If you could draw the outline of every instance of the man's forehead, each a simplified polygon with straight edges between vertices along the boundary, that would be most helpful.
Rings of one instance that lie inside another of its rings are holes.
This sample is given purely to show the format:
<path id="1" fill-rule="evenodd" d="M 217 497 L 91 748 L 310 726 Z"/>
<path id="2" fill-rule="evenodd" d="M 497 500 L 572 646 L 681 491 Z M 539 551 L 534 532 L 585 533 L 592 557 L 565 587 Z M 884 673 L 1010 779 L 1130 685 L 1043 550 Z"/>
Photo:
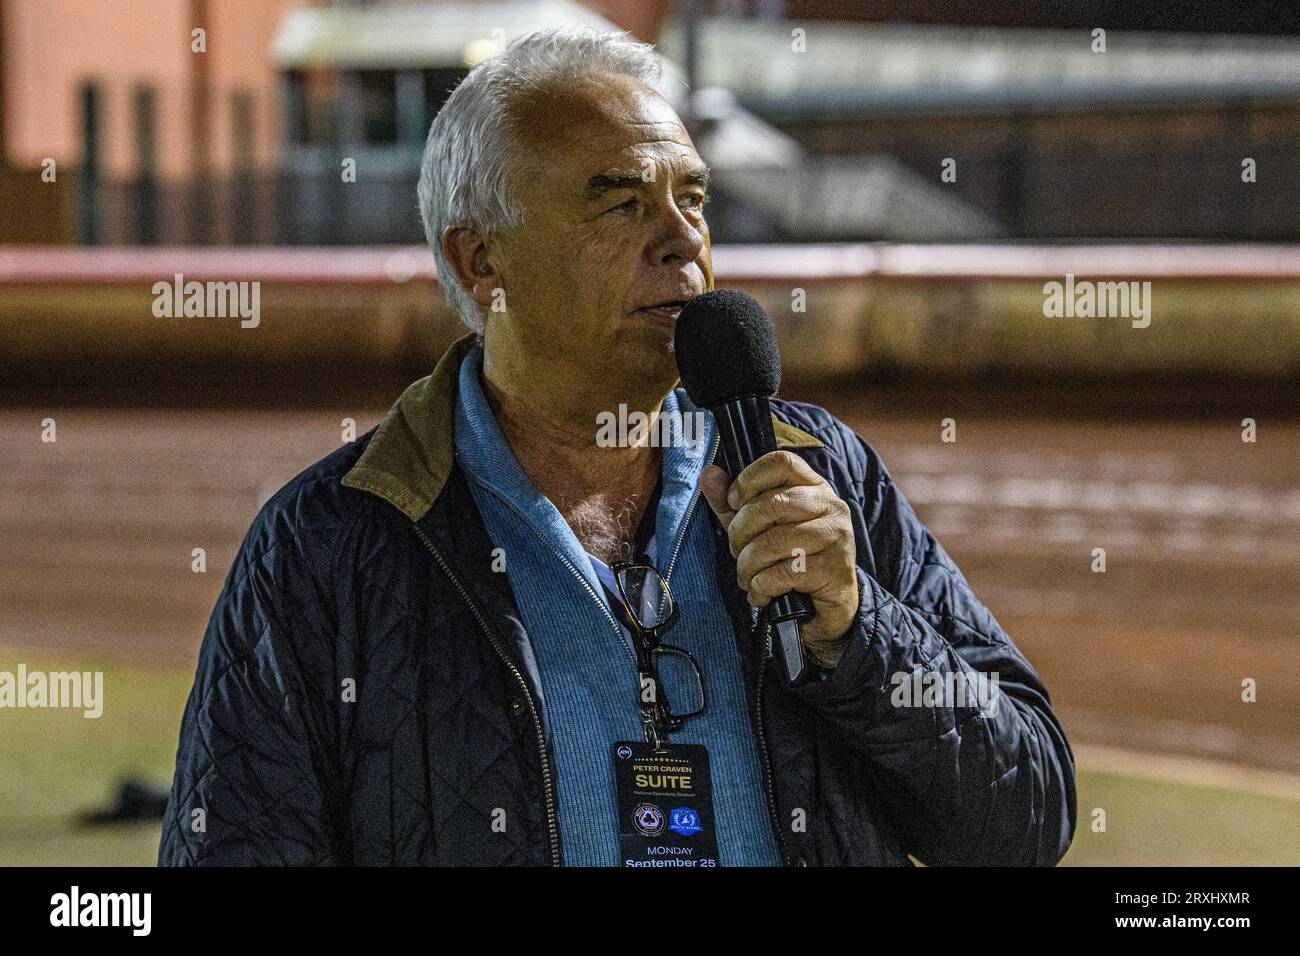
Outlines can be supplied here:
<path id="1" fill-rule="evenodd" d="M 693 152 L 692 142 L 675 111 L 662 97 L 633 78 L 612 75 L 563 86 L 555 86 L 523 96 L 515 105 L 517 129 L 529 145 L 552 156 L 579 153 L 588 161 L 600 154 L 634 150 L 639 145 L 656 143 L 675 144 Z"/>

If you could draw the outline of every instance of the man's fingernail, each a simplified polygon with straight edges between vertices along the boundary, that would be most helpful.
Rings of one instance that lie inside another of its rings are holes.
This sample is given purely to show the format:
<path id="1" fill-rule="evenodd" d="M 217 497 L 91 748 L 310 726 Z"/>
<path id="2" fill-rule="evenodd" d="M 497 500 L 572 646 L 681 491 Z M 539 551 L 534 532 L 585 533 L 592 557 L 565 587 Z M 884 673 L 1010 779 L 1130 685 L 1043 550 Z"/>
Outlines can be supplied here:
<path id="1" fill-rule="evenodd" d="M 727 499 L 728 505 L 734 510 L 738 510 L 740 503 L 738 494 L 734 488 L 728 492 Z"/>

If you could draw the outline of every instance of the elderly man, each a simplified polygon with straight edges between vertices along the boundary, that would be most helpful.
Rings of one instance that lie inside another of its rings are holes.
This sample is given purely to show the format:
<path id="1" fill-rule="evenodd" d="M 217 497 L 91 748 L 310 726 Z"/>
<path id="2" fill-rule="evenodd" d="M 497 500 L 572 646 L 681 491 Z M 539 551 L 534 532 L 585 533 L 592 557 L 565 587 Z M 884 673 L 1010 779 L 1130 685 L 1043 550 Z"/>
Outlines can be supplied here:
<path id="1" fill-rule="evenodd" d="M 672 331 L 682 303 L 714 286 L 705 208 L 709 175 L 677 115 L 653 88 L 660 66 L 652 49 L 622 36 L 548 31 L 527 37 L 475 68 L 451 96 L 431 127 L 419 189 L 423 220 L 451 303 L 472 329 L 425 378 L 410 386 L 376 429 L 300 474 L 265 505 L 244 542 L 211 618 L 187 710 L 160 853 L 161 864 L 909 865 L 911 856 L 927 864 L 1055 864 L 1068 848 L 1076 821 L 1072 756 L 1041 681 L 908 505 L 873 450 L 820 407 L 773 401 L 779 449 L 732 477 L 709 463 L 718 446 L 709 419 L 705 444 L 597 441 L 597 422 L 613 409 L 664 417 L 697 414 L 677 384 Z M 811 596 L 817 614 L 802 630 L 816 678 L 791 687 L 771 651 L 766 604 L 792 587 Z"/>

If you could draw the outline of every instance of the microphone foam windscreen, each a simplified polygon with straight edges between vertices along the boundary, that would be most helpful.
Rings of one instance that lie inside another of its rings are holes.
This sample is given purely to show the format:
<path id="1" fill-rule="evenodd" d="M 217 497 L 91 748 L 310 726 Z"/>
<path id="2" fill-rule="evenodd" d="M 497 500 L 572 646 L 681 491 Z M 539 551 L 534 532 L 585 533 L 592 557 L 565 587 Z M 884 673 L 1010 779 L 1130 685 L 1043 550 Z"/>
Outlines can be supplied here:
<path id="1" fill-rule="evenodd" d="M 750 296 L 738 291 L 722 289 L 702 294 L 688 301 L 681 310 L 675 326 L 674 350 L 681 380 L 692 402 L 701 407 L 713 408 L 729 400 L 757 395 L 772 396 L 780 385 L 780 360 L 773 325 L 760 304 Z"/>

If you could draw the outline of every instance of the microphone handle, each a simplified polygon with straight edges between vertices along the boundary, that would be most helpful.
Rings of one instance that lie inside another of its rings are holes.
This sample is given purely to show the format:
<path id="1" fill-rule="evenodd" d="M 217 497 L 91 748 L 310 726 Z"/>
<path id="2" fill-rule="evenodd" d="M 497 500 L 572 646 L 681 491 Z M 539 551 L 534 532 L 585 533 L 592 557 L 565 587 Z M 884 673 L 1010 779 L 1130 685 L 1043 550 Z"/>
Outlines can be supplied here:
<path id="1" fill-rule="evenodd" d="M 760 395 L 730 400 L 712 409 L 718 427 L 723 463 L 733 479 L 746 467 L 763 455 L 777 448 L 771 417 L 769 397 Z M 774 599 L 768 606 L 769 620 L 776 625 L 778 644 L 790 684 L 794 686 L 807 680 L 812 672 L 799 633 L 798 621 L 812 618 L 816 612 L 808 595 L 798 592 L 790 592 Z"/>

